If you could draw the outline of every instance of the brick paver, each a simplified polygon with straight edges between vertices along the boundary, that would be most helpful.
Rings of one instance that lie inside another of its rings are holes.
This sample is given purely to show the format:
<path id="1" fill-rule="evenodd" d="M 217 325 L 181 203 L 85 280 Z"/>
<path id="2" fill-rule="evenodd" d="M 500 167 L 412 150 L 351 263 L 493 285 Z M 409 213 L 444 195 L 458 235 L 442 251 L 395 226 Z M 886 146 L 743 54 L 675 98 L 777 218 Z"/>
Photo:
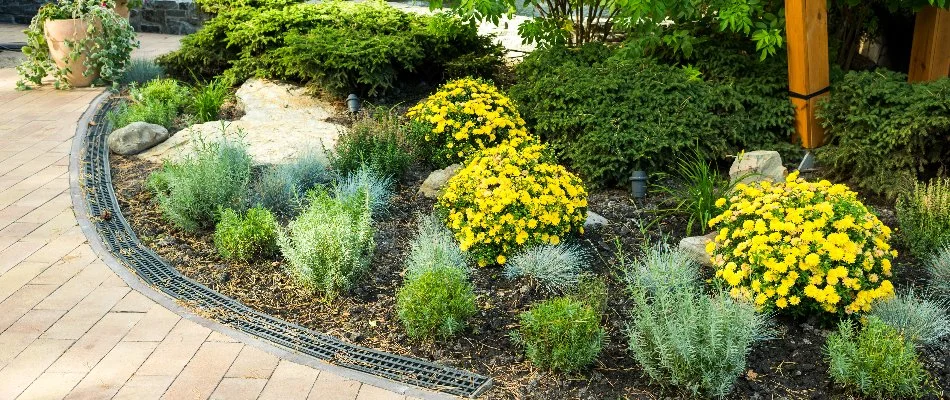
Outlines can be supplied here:
<path id="1" fill-rule="evenodd" d="M 71 205 L 68 176 L 69 154 L 78 119 L 101 90 L 95 87 L 55 92 L 49 86 L 27 91 L 15 91 L 16 72 L 11 67 L 0 69 L 0 399 L 205 399 L 302 398 L 317 399 L 405 399 L 400 395 L 285 360 L 183 318 L 132 289 L 95 255 L 78 226 Z M 153 57 L 178 47 L 178 37 L 165 35 L 140 35 L 142 47 L 134 57 Z M 21 26 L 0 24 L 0 42 L 24 42 Z"/>

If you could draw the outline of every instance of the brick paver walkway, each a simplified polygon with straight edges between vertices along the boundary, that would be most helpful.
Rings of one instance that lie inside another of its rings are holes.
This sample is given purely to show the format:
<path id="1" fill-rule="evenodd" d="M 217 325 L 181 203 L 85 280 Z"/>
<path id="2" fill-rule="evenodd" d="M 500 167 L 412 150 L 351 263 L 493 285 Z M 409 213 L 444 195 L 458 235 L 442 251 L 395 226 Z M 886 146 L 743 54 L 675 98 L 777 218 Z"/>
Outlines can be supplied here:
<path id="1" fill-rule="evenodd" d="M 13 90 L 16 74 L 12 68 L 0 69 L 0 399 L 207 399 L 404 399 L 401 395 L 285 360 L 183 318 L 133 290 L 94 254 L 77 224 L 69 198 L 68 159 L 77 121 L 100 89 L 57 91 L 47 88 L 21 92 Z M 160 35 L 142 35 L 143 47 L 136 56 L 154 56 L 177 46 L 178 38 Z M 0 26 L 0 42 L 22 41 L 18 26 Z"/>

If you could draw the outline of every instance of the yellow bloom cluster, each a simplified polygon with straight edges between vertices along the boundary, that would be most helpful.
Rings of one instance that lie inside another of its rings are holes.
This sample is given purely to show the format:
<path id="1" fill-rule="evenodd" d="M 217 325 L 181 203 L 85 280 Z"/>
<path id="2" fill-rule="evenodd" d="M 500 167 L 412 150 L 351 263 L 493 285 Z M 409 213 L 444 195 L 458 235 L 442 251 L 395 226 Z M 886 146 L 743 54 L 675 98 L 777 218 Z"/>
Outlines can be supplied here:
<path id="1" fill-rule="evenodd" d="M 523 246 L 543 243 L 558 244 L 571 232 L 583 233 L 583 225 L 586 217 L 587 195 L 580 179 L 559 165 L 548 162 L 544 146 L 532 138 L 517 138 L 478 152 L 469 161 L 447 184 L 438 201 L 438 205 L 447 225 L 453 232 L 462 250 L 470 252 L 480 266 L 496 263 L 504 265 L 510 253 Z"/>
<path id="2" fill-rule="evenodd" d="M 709 222 L 710 226 L 717 229 L 717 236 L 706 247 L 717 270 L 715 275 L 731 287 L 730 295 L 753 301 L 760 310 L 775 310 L 799 313 L 820 310 L 832 313 L 853 313 L 868 312 L 876 300 L 893 295 L 894 289 L 889 279 L 891 275 L 891 259 L 898 254 L 887 244 L 891 231 L 857 199 L 857 195 L 845 186 L 824 181 L 808 183 L 795 172 L 789 175 L 785 182 L 773 183 L 767 181 L 748 185 L 738 184 L 729 199 L 719 199 L 716 205 L 726 210 Z"/>
<path id="3" fill-rule="evenodd" d="M 412 123 L 421 125 L 425 131 L 424 139 L 433 146 L 435 159 L 451 163 L 463 161 L 477 151 L 494 146 L 508 139 L 523 138 L 528 136 L 524 122 L 508 98 L 502 94 L 491 84 L 471 78 L 462 78 L 447 83 L 431 96 L 409 109 L 406 115 Z"/>

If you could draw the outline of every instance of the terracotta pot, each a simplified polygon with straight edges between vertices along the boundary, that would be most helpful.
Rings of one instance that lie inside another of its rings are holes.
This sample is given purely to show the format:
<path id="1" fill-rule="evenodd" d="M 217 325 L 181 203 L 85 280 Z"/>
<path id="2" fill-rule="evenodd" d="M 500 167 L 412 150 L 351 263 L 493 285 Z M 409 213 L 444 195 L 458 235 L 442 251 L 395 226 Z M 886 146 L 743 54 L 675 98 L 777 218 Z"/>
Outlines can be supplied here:
<path id="1" fill-rule="evenodd" d="M 114 10 L 118 15 L 128 20 L 130 16 L 130 10 L 128 6 L 128 0 L 116 0 Z"/>
<path id="2" fill-rule="evenodd" d="M 94 71 L 86 76 L 84 74 L 87 68 L 84 64 L 90 49 L 86 49 L 76 60 L 68 60 L 69 50 L 64 42 L 66 40 L 76 41 L 86 38 L 88 24 L 79 19 L 67 19 L 63 20 L 49 20 L 45 22 L 44 27 L 45 36 L 50 52 L 50 56 L 58 68 L 68 67 L 70 71 L 67 75 L 67 82 L 74 87 L 87 87 L 99 76 L 99 71 Z"/>

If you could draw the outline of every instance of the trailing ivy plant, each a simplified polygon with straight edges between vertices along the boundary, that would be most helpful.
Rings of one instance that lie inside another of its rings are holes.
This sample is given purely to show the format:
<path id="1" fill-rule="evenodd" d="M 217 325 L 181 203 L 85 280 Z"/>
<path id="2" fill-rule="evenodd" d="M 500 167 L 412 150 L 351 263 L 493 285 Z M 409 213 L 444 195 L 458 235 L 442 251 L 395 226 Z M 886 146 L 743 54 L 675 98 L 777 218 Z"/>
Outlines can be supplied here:
<path id="1" fill-rule="evenodd" d="M 44 5 L 38 11 L 25 32 L 28 41 L 22 50 L 26 58 L 16 69 L 21 78 L 17 83 L 17 89 L 28 89 L 30 85 L 42 85 L 42 79 L 49 75 L 53 75 L 55 88 L 64 89 L 69 87 L 67 76 L 71 72 L 68 67 L 59 68 L 51 57 L 44 33 L 45 22 L 51 20 L 80 19 L 87 25 L 87 37 L 79 40 L 66 40 L 65 44 L 69 50 L 66 63 L 79 59 L 84 53 L 87 57 L 84 64 L 87 68 L 85 74 L 99 73 L 99 78 L 94 84 L 109 82 L 114 86 L 118 85 L 130 60 L 131 51 L 139 46 L 128 20 L 117 15 L 114 10 L 114 0 L 59 0 Z"/>

